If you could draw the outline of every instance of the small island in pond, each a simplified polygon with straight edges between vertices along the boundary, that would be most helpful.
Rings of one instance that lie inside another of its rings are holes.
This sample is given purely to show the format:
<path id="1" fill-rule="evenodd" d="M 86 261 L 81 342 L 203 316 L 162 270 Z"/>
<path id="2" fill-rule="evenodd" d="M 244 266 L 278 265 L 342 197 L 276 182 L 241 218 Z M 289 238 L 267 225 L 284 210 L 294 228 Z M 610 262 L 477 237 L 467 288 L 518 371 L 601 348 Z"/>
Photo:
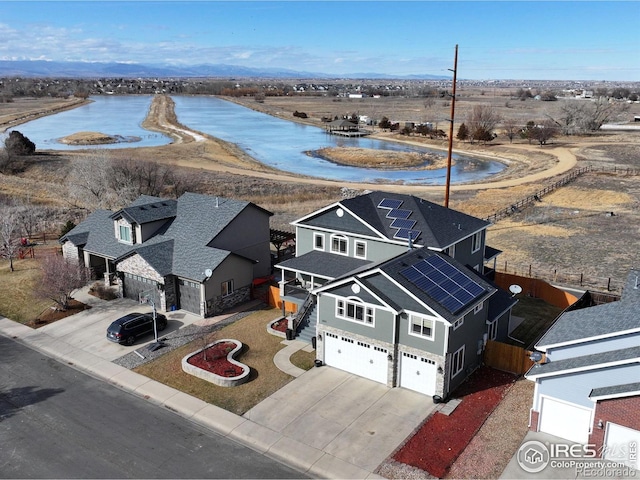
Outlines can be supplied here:
<path id="1" fill-rule="evenodd" d="M 352 147 L 328 147 L 317 150 L 305 152 L 309 155 L 324 159 L 340 165 L 350 166 L 364 168 L 387 169 L 387 170 L 402 169 L 431 170 L 446 168 L 447 164 L 447 157 L 439 154 L 426 152 L 408 152 L 388 150 L 381 150 Z"/>
<path id="2" fill-rule="evenodd" d="M 103 144 L 126 143 L 140 141 L 140 137 L 126 137 L 118 135 L 110 135 L 98 132 L 78 132 L 62 138 L 58 141 L 68 145 L 99 145 Z"/>

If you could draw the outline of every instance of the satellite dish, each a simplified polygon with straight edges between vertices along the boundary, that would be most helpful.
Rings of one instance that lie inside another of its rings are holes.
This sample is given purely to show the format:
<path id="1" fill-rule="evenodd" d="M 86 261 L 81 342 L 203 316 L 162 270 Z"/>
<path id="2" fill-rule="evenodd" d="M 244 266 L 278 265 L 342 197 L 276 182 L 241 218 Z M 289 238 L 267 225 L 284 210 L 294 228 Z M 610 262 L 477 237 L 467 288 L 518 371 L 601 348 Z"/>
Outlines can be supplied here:
<path id="1" fill-rule="evenodd" d="M 540 352 L 536 351 L 533 351 L 530 356 L 530 360 L 531 360 L 537 363 L 541 361 L 542 359 L 542 355 Z"/>
<path id="2" fill-rule="evenodd" d="M 208 278 L 212 276 L 213 272 L 211 269 L 206 269 L 205 272 L 205 276 Z"/>
<path id="3" fill-rule="evenodd" d="M 514 284 L 509 287 L 509 290 L 514 296 L 522 292 L 522 287 L 516 284 Z"/>

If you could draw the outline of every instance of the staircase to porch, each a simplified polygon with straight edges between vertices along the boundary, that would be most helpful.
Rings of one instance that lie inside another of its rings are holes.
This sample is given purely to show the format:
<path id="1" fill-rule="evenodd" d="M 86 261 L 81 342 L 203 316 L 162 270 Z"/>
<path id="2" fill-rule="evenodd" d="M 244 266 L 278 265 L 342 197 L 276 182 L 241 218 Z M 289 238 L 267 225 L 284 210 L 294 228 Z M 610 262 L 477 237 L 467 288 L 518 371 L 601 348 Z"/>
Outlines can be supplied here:
<path id="1" fill-rule="evenodd" d="M 317 310 L 317 305 L 314 301 L 305 311 L 296 331 L 296 339 L 303 341 L 310 344 L 312 343 L 312 339 L 316 334 Z"/>

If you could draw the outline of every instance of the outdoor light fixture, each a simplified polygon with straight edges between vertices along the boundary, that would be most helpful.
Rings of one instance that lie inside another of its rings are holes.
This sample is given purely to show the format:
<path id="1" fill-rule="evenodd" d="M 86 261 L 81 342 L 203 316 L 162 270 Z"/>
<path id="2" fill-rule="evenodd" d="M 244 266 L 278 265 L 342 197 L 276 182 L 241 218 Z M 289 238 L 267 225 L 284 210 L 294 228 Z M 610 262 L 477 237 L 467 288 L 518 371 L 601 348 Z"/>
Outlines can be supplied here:
<path id="1" fill-rule="evenodd" d="M 444 373 L 443 372 L 443 370 L 442 366 L 438 366 L 437 371 L 440 374 Z"/>
<path id="2" fill-rule="evenodd" d="M 319 334 L 317 336 L 318 341 L 322 341 L 322 336 L 323 335 Z"/>
<path id="3" fill-rule="evenodd" d="M 597 424 L 597 427 L 602 430 L 604 425 L 602 420 L 600 418 Z"/>
<path id="4" fill-rule="evenodd" d="M 389 360 L 387 361 L 392 361 L 393 359 L 393 358 L 392 354 L 388 354 L 387 359 Z"/>

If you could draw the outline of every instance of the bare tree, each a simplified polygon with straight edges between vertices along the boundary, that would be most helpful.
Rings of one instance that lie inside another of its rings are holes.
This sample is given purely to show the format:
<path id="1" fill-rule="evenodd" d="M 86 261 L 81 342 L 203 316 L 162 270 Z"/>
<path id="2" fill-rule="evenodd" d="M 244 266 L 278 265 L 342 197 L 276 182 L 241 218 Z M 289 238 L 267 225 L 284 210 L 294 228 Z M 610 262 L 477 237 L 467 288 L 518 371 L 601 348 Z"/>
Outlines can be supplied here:
<path id="1" fill-rule="evenodd" d="M 494 130 L 501 119 L 499 115 L 491 105 L 476 105 L 469 114 L 466 123 L 469 133 L 471 139 L 485 142 L 490 141 L 494 138 Z"/>
<path id="2" fill-rule="evenodd" d="M 116 199 L 110 189 L 110 177 L 111 173 L 110 164 L 110 159 L 106 150 L 96 150 L 87 156 L 80 158 L 75 162 L 70 175 L 67 181 L 68 186 L 69 198 L 75 205 L 92 210 L 103 208 L 110 209 L 116 204 Z"/>
<path id="3" fill-rule="evenodd" d="M 42 226 L 44 218 L 44 212 L 42 207 L 35 205 L 28 198 L 22 201 L 18 206 L 17 212 L 19 225 L 23 235 L 26 239 L 32 238 L 38 229 Z"/>
<path id="4" fill-rule="evenodd" d="M 36 293 L 42 298 L 54 301 L 60 310 L 67 310 L 74 291 L 88 284 L 90 280 L 91 276 L 89 269 L 77 263 L 70 261 L 59 255 L 45 257 L 41 263 L 42 278 L 40 282 L 36 287 Z"/>
<path id="5" fill-rule="evenodd" d="M 10 264 L 10 271 L 13 272 L 14 270 L 13 260 L 20 247 L 19 228 L 18 216 L 15 207 L 6 205 L 1 207 L 0 208 L 0 253 L 3 257 L 8 259 Z"/>
<path id="6" fill-rule="evenodd" d="M 569 102 L 564 102 L 560 110 L 561 115 L 559 119 L 555 119 L 558 124 L 562 126 L 563 133 L 567 135 L 576 134 L 582 134 L 599 130 L 601 126 L 629 107 L 625 104 L 614 102 L 610 102 L 602 96 L 593 101 L 584 101 L 578 100 Z"/>
<path id="7" fill-rule="evenodd" d="M 541 145 L 539 146 L 545 145 L 548 141 L 556 136 L 558 131 L 558 127 L 556 123 L 551 119 L 546 119 L 541 123 L 534 126 L 530 130 L 530 138 L 535 139 Z"/>
<path id="8" fill-rule="evenodd" d="M 512 144 L 513 140 L 518 134 L 521 130 L 521 128 L 516 120 L 512 118 L 504 119 L 503 126 L 505 134 L 509 139 Z"/>

